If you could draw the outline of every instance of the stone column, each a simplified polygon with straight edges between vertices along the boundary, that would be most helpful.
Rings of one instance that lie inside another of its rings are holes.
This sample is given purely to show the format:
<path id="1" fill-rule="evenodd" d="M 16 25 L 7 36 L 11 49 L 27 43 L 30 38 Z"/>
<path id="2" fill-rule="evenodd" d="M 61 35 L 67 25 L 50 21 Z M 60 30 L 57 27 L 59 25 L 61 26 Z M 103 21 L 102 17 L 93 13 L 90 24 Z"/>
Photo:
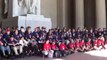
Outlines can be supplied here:
<path id="1" fill-rule="evenodd" d="M 63 5 L 62 9 L 63 17 L 62 15 L 63 19 L 63 27 L 67 27 L 66 24 L 66 20 L 67 22 L 66 17 L 66 0 L 62 0 L 62 7 Z"/>
<path id="2" fill-rule="evenodd" d="M 75 23 L 76 23 L 75 27 L 78 28 L 76 27 L 84 28 L 84 0 L 75 0 L 75 9 L 76 15 L 76 19 Z"/>
<path id="3" fill-rule="evenodd" d="M 66 15 L 67 17 L 67 4 L 66 4 L 68 0 L 57 0 L 58 10 L 58 25 L 60 28 L 65 27 L 67 27 L 67 23 L 66 25 L 67 20 Z"/>
<path id="4" fill-rule="evenodd" d="M 99 28 L 106 28 L 106 7 L 105 0 L 96 0 L 96 27 Z"/>

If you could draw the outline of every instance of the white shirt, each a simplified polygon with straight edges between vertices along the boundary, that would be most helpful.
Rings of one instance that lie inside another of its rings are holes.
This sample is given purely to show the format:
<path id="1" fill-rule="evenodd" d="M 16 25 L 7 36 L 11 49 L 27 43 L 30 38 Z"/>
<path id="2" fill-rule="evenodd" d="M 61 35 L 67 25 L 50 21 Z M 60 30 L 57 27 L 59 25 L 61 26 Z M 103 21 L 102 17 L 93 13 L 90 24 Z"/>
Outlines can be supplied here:
<path id="1" fill-rule="evenodd" d="M 19 43 L 20 44 L 23 46 L 27 46 L 28 42 L 25 40 L 20 40 Z"/>

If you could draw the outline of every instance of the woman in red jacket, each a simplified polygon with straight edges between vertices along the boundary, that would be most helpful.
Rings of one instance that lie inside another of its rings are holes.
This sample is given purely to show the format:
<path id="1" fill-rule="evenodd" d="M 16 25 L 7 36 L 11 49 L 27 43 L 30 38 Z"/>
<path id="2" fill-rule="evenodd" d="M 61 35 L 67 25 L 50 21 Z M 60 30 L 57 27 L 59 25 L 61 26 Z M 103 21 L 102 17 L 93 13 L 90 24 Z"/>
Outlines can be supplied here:
<path id="1" fill-rule="evenodd" d="M 80 42 L 80 47 L 82 52 L 86 50 L 84 49 L 86 49 L 84 40 L 82 39 Z"/>
<path id="2" fill-rule="evenodd" d="M 74 53 L 75 49 L 75 44 L 73 40 L 74 39 L 70 40 L 70 44 L 69 42 L 68 46 L 71 53 Z"/>
<path id="3" fill-rule="evenodd" d="M 86 44 L 86 51 L 89 51 L 93 49 L 92 46 L 91 39 L 89 37 L 88 40 L 85 44 Z"/>
<path id="4" fill-rule="evenodd" d="M 67 49 L 68 49 L 65 43 L 64 44 L 63 40 L 59 46 L 59 49 L 62 56 L 66 56 L 67 54 Z"/>
<path id="5" fill-rule="evenodd" d="M 54 51 L 53 56 L 56 57 L 60 57 L 59 49 L 57 45 L 56 46 L 56 42 L 52 42 L 51 47 L 52 50 Z"/>
<path id="6" fill-rule="evenodd" d="M 49 40 L 47 40 L 44 44 L 43 49 L 43 53 L 45 56 L 52 57 L 53 57 L 53 50 L 51 50 L 51 46 Z M 51 55 L 52 56 L 50 56 L 50 55 Z"/>
<path id="7" fill-rule="evenodd" d="M 51 49 L 54 50 L 58 50 L 58 48 L 55 42 L 52 42 Z"/>
<path id="8" fill-rule="evenodd" d="M 48 39 L 44 44 L 44 51 L 49 51 L 51 48 L 51 46 Z"/>
<path id="9" fill-rule="evenodd" d="M 79 52 L 82 51 L 80 41 L 80 39 L 76 39 L 75 46 L 75 52 Z"/>
<path id="10" fill-rule="evenodd" d="M 104 41 L 103 38 L 102 40 L 100 36 L 97 40 L 98 50 L 104 49 Z"/>

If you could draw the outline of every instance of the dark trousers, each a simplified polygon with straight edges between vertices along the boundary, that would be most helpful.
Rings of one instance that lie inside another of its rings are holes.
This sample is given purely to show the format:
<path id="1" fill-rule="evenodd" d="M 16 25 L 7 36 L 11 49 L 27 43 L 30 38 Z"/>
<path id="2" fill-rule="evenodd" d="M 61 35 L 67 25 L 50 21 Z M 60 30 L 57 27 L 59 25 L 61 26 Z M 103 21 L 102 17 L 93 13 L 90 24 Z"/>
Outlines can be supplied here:
<path id="1" fill-rule="evenodd" d="M 66 50 L 60 50 L 61 57 L 62 56 L 66 56 L 67 55 Z"/>

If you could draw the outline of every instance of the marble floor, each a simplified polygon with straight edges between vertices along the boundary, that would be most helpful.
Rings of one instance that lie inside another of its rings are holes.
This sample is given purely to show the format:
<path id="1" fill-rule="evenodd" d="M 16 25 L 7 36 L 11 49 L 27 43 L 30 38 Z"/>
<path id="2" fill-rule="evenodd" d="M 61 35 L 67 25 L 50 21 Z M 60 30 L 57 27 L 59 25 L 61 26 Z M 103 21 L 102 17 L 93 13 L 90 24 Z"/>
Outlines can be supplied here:
<path id="1" fill-rule="evenodd" d="M 22 58 L 14 59 L 15 60 L 107 60 L 107 50 L 104 50 L 100 51 L 92 51 L 84 53 L 76 53 L 62 58 L 57 58 L 51 59 L 53 58 L 47 58 L 37 57 L 35 56 Z M 9 59 L 2 59 L 3 60 L 11 60 Z M 1 60 L 1 59 L 0 59 L 0 60 Z"/>

